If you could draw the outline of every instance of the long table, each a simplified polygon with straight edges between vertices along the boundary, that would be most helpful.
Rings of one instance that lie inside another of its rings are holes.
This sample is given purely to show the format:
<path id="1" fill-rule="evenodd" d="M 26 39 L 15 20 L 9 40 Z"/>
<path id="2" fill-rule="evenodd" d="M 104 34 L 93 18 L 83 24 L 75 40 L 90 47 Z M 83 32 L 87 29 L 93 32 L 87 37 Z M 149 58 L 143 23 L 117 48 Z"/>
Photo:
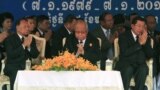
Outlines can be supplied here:
<path id="1" fill-rule="evenodd" d="M 116 71 L 18 71 L 14 86 L 14 90 L 124 90 L 121 77 L 120 72 Z"/>

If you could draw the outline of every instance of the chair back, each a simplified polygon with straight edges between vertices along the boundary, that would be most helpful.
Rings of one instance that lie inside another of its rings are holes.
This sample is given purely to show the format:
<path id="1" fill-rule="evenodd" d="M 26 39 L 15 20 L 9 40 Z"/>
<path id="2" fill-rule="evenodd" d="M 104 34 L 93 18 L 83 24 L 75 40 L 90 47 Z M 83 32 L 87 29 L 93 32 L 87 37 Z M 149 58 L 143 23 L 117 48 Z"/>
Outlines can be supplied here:
<path id="1" fill-rule="evenodd" d="M 1 60 L 1 65 L 2 63 L 1 68 L 1 75 L 4 75 L 4 71 L 6 58 L 5 58 Z"/>
<path id="2" fill-rule="evenodd" d="M 154 42 L 152 38 L 151 39 L 151 45 L 152 49 L 154 46 Z"/>
<path id="3" fill-rule="evenodd" d="M 101 38 L 97 37 L 97 38 L 99 45 L 101 51 L 102 42 Z M 97 61 L 97 64 L 99 70 L 100 68 L 100 61 L 101 60 Z"/>
<path id="4" fill-rule="evenodd" d="M 114 41 L 114 57 L 118 57 L 120 52 L 118 41 L 118 39 L 117 37 Z"/>
<path id="5" fill-rule="evenodd" d="M 100 49 L 101 51 L 102 42 L 101 38 L 97 37 L 97 38 L 99 42 Z"/>
<path id="6" fill-rule="evenodd" d="M 40 64 L 42 59 L 45 58 L 45 54 L 46 42 L 45 38 L 42 38 L 35 35 L 30 35 L 35 38 L 36 42 L 37 49 L 38 49 L 40 53 L 38 57 L 33 59 L 32 58 L 32 63 L 35 64 Z"/>
<path id="7" fill-rule="evenodd" d="M 68 38 L 64 37 L 62 40 L 62 46 L 64 47 L 66 43 L 66 39 Z"/>

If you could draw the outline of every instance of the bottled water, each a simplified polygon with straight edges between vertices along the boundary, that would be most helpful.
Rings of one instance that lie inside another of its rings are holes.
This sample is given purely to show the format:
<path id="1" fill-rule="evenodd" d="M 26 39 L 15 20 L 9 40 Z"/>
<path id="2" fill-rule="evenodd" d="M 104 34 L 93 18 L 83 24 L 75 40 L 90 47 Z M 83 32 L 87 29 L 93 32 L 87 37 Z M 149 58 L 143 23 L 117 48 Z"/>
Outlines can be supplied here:
<path id="1" fill-rule="evenodd" d="M 111 71 L 112 69 L 112 64 L 113 64 L 112 60 L 108 59 L 107 58 L 106 63 L 105 70 L 107 71 Z"/>
<path id="2" fill-rule="evenodd" d="M 28 58 L 26 61 L 26 65 L 25 69 L 28 70 L 30 70 L 31 66 L 31 62 Z"/>

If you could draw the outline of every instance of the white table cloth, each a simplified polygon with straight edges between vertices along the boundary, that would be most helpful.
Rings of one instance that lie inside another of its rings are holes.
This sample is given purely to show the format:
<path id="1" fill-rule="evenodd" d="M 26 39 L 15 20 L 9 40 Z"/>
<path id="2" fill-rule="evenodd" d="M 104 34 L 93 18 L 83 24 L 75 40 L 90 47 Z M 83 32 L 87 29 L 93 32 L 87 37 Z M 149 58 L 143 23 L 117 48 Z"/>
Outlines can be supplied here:
<path id="1" fill-rule="evenodd" d="M 14 86 L 14 90 L 123 90 L 123 86 L 121 77 L 120 72 L 116 71 L 58 71 L 60 72 L 54 71 L 18 71 L 16 79 Z"/>

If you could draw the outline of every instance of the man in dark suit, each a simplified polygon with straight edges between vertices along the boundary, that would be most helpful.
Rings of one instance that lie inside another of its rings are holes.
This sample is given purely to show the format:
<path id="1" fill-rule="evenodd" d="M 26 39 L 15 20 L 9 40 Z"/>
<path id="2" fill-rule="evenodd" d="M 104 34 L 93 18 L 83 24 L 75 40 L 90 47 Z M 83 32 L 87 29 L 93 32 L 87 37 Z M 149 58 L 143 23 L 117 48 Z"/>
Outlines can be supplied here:
<path id="1" fill-rule="evenodd" d="M 98 40 L 90 34 L 88 32 L 88 27 L 87 23 L 83 20 L 77 20 L 74 30 L 75 30 L 75 34 L 72 36 L 68 38 L 67 39 L 65 47 L 66 48 L 70 51 L 68 52 L 75 53 L 77 57 L 80 56 L 84 58 L 89 60 L 92 64 L 96 65 L 96 62 L 101 59 L 101 57 L 99 45 Z"/>
<path id="2" fill-rule="evenodd" d="M 148 68 L 146 64 L 146 60 L 147 60 L 152 57 L 153 57 L 153 50 L 151 47 L 150 41 L 150 37 L 148 37 L 148 34 L 146 28 L 146 24 L 144 18 L 140 17 L 137 17 L 133 19 L 131 26 L 132 29 L 125 32 L 121 35 L 119 37 L 119 43 L 120 51 L 119 60 L 116 65 L 116 69 L 120 71 L 121 73 L 122 78 L 124 87 L 125 90 L 127 90 L 129 89 L 130 81 L 134 74 L 135 84 L 135 90 L 144 90 L 144 85 L 146 78 L 146 77 L 148 73 Z"/>
<path id="3" fill-rule="evenodd" d="M 158 74 L 160 70 L 159 65 L 160 67 L 159 57 L 160 59 L 160 31 L 157 30 L 157 24 L 156 19 L 154 15 L 149 15 L 145 16 L 147 27 L 148 33 L 151 38 L 153 38 L 154 42 L 154 48 L 155 54 L 154 55 L 153 70 L 153 75 L 155 78 Z"/>
<path id="4" fill-rule="evenodd" d="M 12 14 L 8 12 L 5 12 L 0 14 L 0 63 L 1 61 L 1 60 L 5 58 L 6 57 L 5 54 L 5 49 L 4 44 L 5 40 L 11 33 L 11 31 L 9 30 L 11 30 L 14 18 Z M 1 63 L 0 64 L 0 71 L 1 69 Z"/>
<path id="5" fill-rule="evenodd" d="M 73 15 L 69 15 L 65 18 L 64 22 L 64 25 L 57 30 L 53 36 L 52 43 L 52 56 L 56 56 L 60 53 L 58 52 L 61 52 L 63 48 L 62 43 L 62 39 L 65 38 L 69 37 L 74 31 L 74 29 L 73 29 L 76 22 L 76 17 Z"/>
<path id="6" fill-rule="evenodd" d="M 101 48 L 102 57 L 101 64 L 101 69 L 104 70 L 105 70 L 105 62 L 108 58 L 111 59 L 112 59 L 114 54 L 113 51 L 113 42 L 116 37 L 116 35 L 115 35 L 113 30 L 112 29 L 114 21 L 113 18 L 112 14 L 108 12 L 105 12 L 101 14 L 99 18 L 100 26 L 95 29 L 96 30 L 91 31 L 92 34 L 96 37 L 102 38 L 101 39 L 102 43 Z"/>
<path id="7" fill-rule="evenodd" d="M 1 32 L 0 30 L 0 60 L 4 58 L 3 52 L 5 51 L 4 44 L 5 39 L 9 36 L 8 32 L 5 31 Z M 1 66 L 1 63 L 0 65 Z M 2 67 L 0 67 L 0 68 L 1 68 Z"/>
<path id="8" fill-rule="evenodd" d="M 49 17 L 45 15 L 40 15 L 38 16 L 37 17 L 37 26 L 36 33 L 34 33 L 38 36 L 46 39 L 46 43 L 45 54 L 45 58 L 51 58 L 52 57 L 51 52 L 51 44 L 52 30 L 51 31 L 50 26 Z"/>
<path id="9" fill-rule="evenodd" d="M 20 19 L 16 24 L 16 27 L 17 33 L 14 34 L 10 36 L 6 39 L 5 43 L 7 58 L 6 65 L 4 71 L 5 75 L 9 76 L 11 85 L 11 90 L 13 90 L 13 87 L 14 83 L 17 73 L 18 70 L 24 70 L 25 68 L 25 64 L 27 59 L 35 58 L 37 57 L 39 53 L 36 46 L 35 39 L 28 35 L 29 33 L 27 20 L 24 18 Z"/>

